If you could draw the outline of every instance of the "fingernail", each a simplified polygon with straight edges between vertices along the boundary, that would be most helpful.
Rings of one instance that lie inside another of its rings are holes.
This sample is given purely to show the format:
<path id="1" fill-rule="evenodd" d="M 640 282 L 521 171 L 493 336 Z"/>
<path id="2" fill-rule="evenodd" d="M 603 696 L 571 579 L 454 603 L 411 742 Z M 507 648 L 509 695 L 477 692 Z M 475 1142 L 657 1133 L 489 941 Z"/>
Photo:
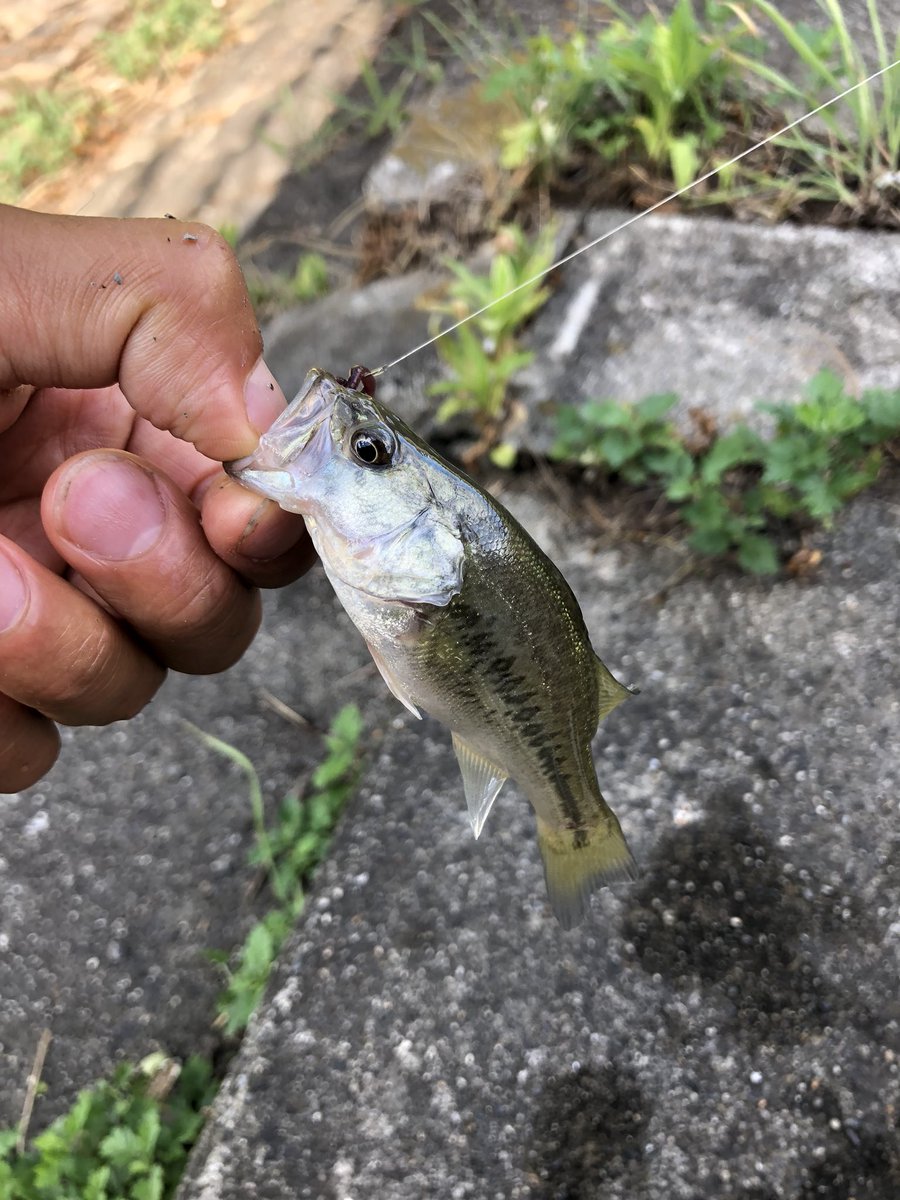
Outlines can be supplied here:
<path id="1" fill-rule="evenodd" d="M 283 512 L 271 500 L 263 500 L 254 511 L 237 545 L 238 553 L 253 559 L 264 561 L 276 558 L 286 553 L 296 545 L 305 534 L 305 524 L 297 516 Z"/>
<path id="2" fill-rule="evenodd" d="M 4 551 L 0 550 L 0 633 L 4 633 L 14 628 L 23 615 L 28 605 L 29 593 L 24 577 L 15 563 Z"/>
<path id="3" fill-rule="evenodd" d="M 259 433 L 264 433 L 286 405 L 284 394 L 269 370 L 263 358 L 259 358 L 246 381 L 244 393 L 246 409 L 249 421 Z"/>
<path id="4" fill-rule="evenodd" d="M 96 558 L 112 561 L 120 561 L 137 557 L 151 549 L 160 538 L 165 522 L 166 509 L 151 475 L 133 462 L 117 457 L 98 454 L 82 460 L 73 466 L 70 478 L 62 483 L 57 504 L 63 534 L 78 548 Z"/>

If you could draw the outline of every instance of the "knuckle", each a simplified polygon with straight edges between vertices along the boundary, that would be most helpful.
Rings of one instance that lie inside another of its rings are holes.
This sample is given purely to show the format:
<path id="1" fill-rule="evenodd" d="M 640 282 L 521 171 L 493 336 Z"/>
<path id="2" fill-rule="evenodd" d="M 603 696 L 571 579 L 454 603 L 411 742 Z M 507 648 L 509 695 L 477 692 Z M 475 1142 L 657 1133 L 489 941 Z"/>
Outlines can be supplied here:
<path id="1" fill-rule="evenodd" d="M 241 270 L 233 250 L 218 230 L 200 223 L 191 223 L 182 239 L 190 248 L 194 256 L 194 265 L 204 275 L 206 284 L 213 284 L 214 290 L 207 295 L 215 304 L 231 304 L 236 294 L 244 292 L 245 287 Z"/>
<path id="2" fill-rule="evenodd" d="M 205 544 L 199 543 L 186 552 L 179 566 L 177 577 L 171 579 L 166 593 L 159 596 L 155 620 L 161 629 L 176 632 L 180 629 L 187 631 L 206 623 L 209 615 L 217 609 L 230 589 L 230 573 L 226 565 L 216 558 Z"/>
<path id="3" fill-rule="evenodd" d="M 163 660 L 172 668 L 198 674 L 211 673 L 226 669 L 240 658 L 257 632 L 261 619 L 261 606 L 258 593 L 244 584 L 222 562 L 206 563 L 203 570 L 194 573 L 190 579 L 190 591 L 172 599 L 164 608 L 152 641 Z"/>
<path id="4" fill-rule="evenodd" d="M 67 724 L 105 724 L 132 717 L 142 710 L 158 689 L 165 676 L 165 670 L 146 656 L 119 627 L 113 626 L 98 614 L 96 619 L 72 631 L 65 632 L 59 636 L 55 658 L 60 668 L 44 680 L 40 697 L 35 697 L 35 706 L 48 715 Z"/>

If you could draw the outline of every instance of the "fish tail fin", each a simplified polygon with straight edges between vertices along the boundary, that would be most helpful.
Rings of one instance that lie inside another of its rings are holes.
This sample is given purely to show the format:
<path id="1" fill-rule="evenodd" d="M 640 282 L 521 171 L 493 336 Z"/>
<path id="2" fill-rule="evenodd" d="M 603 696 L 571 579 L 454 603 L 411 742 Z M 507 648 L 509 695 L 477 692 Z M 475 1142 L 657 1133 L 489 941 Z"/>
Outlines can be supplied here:
<path id="1" fill-rule="evenodd" d="M 620 880 L 637 879 L 637 867 L 615 815 L 608 808 L 600 821 L 587 829 L 572 830 L 552 828 L 538 817 L 538 841 L 543 860 L 545 877 L 550 903 L 561 926 L 568 931 L 580 923 L 588 910 L 590 893 L 599 886 Z"/>

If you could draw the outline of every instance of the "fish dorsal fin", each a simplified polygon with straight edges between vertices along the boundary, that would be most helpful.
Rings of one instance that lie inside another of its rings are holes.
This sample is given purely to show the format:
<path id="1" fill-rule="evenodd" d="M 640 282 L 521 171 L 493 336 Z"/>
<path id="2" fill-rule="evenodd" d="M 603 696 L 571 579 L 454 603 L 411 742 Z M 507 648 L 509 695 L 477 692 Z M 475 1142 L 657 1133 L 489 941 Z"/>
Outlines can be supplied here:
<path id="1" fill-rule="evenodd" d="M 421 714 L 417 707 L 405 693 L 404 689 L 379 652 L 369 645 L 371 655 L 384 681 L 391 692 L 416 718 L 421 719 Z"/>
<path id="2" fill-rule="evenodd" d="M 494 802 L 508 776 L 504 771 L 471 747 L 458 733 L 452 732 L 452 741 L 462 774 L 470 822 L 475 838 L 479 837 L 487 817 Z"/>
<path id="3" fill-rule="evenodd" d="M 595 662 L 598 684 L 598 711 L 597 716 L 598 724 L 620 703 L 630 696 L 638 694 L 637 689 L 632 690 L 619 682 L 597 656 Z"/>

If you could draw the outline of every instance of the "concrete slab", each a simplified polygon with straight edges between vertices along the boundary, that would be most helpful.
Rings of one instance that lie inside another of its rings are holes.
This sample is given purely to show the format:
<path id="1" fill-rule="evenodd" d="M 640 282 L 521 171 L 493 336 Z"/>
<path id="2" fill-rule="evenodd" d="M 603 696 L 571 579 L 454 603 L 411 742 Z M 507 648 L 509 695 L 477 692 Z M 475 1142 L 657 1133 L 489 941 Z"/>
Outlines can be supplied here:
<path id="1" fill-rule="evenodd" d="M 43 1027 L 54 1034 L 42 1077 L 48 1091 L 35 1105 L 33 1132 L 70 1105 L 78 1090 L 108 1073 L 115 1060 L 137 1060 L 156 1048 L 175 1055 L 212 1054 L 221 1047 L 221 1035 L 211 1028 L 222 977 L 204 955 L 208 949 L 236 947 L 268 902 L 264 895 L 247 895 L 256 874 L 246 862 L 253 835 L 246 786 L 241 774 L 205 748 L 183 727 L 185 718 L 245 750 L 256 763 L 268 801 L 273 804 L 322 756 L 321 738 L 287 723 L 259 699 L 263 687 L 322 727 L 352 697 L 362 702 L 375 738 L 383 689 L 319 570 L 299 589 L 268 597 L 266 628 L 242 663 L 216 680 L 171 676 L 158 697 L 140 718 L 105 729 L 69 731 L 60 761 L 39 785 L 17 796 L 0 797 L 0 1129 L 18 1120 L 35 1047 Z"/>
<path id="2" fill-rule="evenodd" d="M 649 216 L 566 265 L 557 293 L 540 312 L 528 341 L 537 356 L 518 382 L 516 390 L 528 409 L 528 421 L 513 435 L 522 445 L 542 453 L 555 437 L 554 411 L 561 405 L 602 398 L 636 401 L 651 393 L 675 392 L 680 400 L 672 415 L 687 433 L 692 429 L 690 410 L 697 407 L 725 429 L 739 421 L 766 425 L 754 417 L 755 402 L 794 402 L 816 371 L 826 366 L 843 378 L 852 394 L 869 387 L 896 387 L 900 381 L 900 237 L 811 226 L 772 226 L 673 214 Z M 583 246 L 618 226 L 627 213 L 594 214 L 584 223 Z"/>
<path id="3" fill-rule="evenodd" d="M 600 650 L 646 690 L 618 715 L 599 746 L 605 781 L 646 868 L 642 884 L 603 897 L 593 925 L 564 940 L 547 915 L 528 811 L 507 796 L 480 845 L 471 843 L 448 739 L 432 726 L 391 728 L 260 1021 L 240 1058 L 182 1195 L 186 1197 L 386 1196 L 705 1197 L 751 1200 L 896 1196 L 898 1184 L 896 785 L 897 781 L 897 488 L 856 503 L 842 522 L 822 576 L 810 585 L 760 584 L 725 576 L 686 584 L 661 611 L 639 602 L 670 577 L 680 559 L 581 541 L 570 516 L 522 496 L 515 501 L 548 545 L 562 532 L 561 558 L 584 601 Z M 55 1032 L 33 1127 L 38 1128 L 120 1057 L 209 1051 L 216 978 L 202 951 L 238 941 L 257 911 L 244 894 L 249 824 L 243 781 L 183 733 L 182 715 L 249 750 L 274 801 L 316 755 L 319 747 L 258 704 L 260 684 L 322 724 L 348 698 L 364 704 L 374 748 L 397 712 L 320 576 L 269 602 L 266 630 L 242 665 L 215 682 L 173 678 L 147 715 L 123 727 L 70 734 L 62 762 L 41 786 L 0 804 L 0 1124 L 15 1122 L 40 1028 Z M 639 249 L 624 243 L 600 302 L 621 323 L 652 281 L 658 308 L 609 381 L 639 394 L 712 376 L 709 395 L 743 395 L 696 323 L 683 343 L 671 330 L 697 266 L 668 219 Z M 839 235 L 851 251 L 776 252 L 770 270 L 798 301 L 791 312 L 848 359 L 853 377 L 896 360 L 896 273 Z M 354 361 L 382 362 L 417 341 L 425 323 L 412 291 L 397 318 L 385 293 L 329 300 L 325 322 L 280 326 L 269 342 L 288 391 L 314 362 L 338 371 Z M 742 315 L 726 294 L 730 271 L 766 333 L 728 351 L 758 394 L 759 360 L 793 358 L 765 265 L 750 245 L 734 262 L 706 224 L 702 249 L 715 298 L 693 296 L 736 339 Z M 423 426 L 434 405 L 424 394 L 436 363 L 424 355 L 387 376 L 378 393 Z M 577 344 L 558 377 L 605 388 Z M 111 184 L 124 204 L 149 203 L 128 172 Z M 890 298 L 883 315 L 865 300 L 877 275 Z M 817 269 L 811 305 L 791 262 Z M 158 181 L 168 197 L 178 169 L 160 166 Z M 693 376 L 674 361 L 699 355 Z M 226 209 L 237 203 L 229 172 Z"/>
<path id="4" fill-rule="evenodd" d="M 64 94 L 80 93 L 96 104 L 112 101 L 121 114 L 90 147 L 88 166 L 83 157 L 30 186 L 21 202 L 31 208 L 91 215 L 159 216 L 166 212 L 220 226 L 247 227 L 272 201 L 298 153 L 335 110 L 335 95 L 351 87 L 362 63 L 372 58 L 396 17 L 372 0 L 239 0 L 228 9 L 222 44 L 209 56 L 195 62 L 188 57 L 176 72 L 131 86 L 117 76 L 98 49 L 97 36 L 124 26 L 133 6 L 118 0 L 91 0 L 77 4 L 42 0 L 7 22 L 5 11 L 0 21 L 0 85 L 52 86 L 65 82 Z"/>
<path id="5" fill-rule="evenodd" d="M 314 305 L 291 309 L 275 317 L 265 331 L 266 359 L 287 397 L 299 391 L 309 369 L 315 365 L 338 375 L 345 375 L 351 365 L 362 364 L 373 369 L 394 359 L 428 337 L 429 319 L 423 300 L 443 285 L 442 275 L 427 271 L 417 271 L 398 277 L 379 280 L 363 288 L 335 291 Z M 417 355 L 379 379 L 377 396 L 413 422 L 433 429 L 434 401 L 428 397 L 427 386 L 434 378 L 434 359 L 426 355 Z"/>
<path id="6" fill-rule="evenodd" d="M 432 1198 L 678 1200 L 895 1196 L 900 1179 L 898 945 L 897 795 L 900 734 L 900 481 L 896 469 L 881 494 L 856 500 L 823 545 L 825 569 L 811 582 L 758 582 L 723 573 L 686 581 L 660 606 L 652 599 L 681 561 L 670 549 L 603 545 L 527 485 L 512 505 L 560 560 L 581 599 L 597 647 L 612 667 L 644 690 L 608 720 L 595 750 L 604 791 L 617 809 L 644 871 L 641 882 L 602 893 L 586 926 L 566 937 L 548 912 L 528 806 L 512 794 L 501 797 L 478 844 L 469 830 L 447 733 L 399 712 L 318 884 L 313 908 L 282 959 L 271 994 L 236 1059 L 178 1200 L 418 1200 Z"/>
<path id="7" fill-rule="evenodd" d="M 816 371 L 826 366 L 843 378 L 852 395 L 867 387 L 897 387 L 900 382 L 900 238 L 894 235 L 805 226 L 771 226 L 675 215 L 651 215 L 567 264 L 555 274 L 556 290 L 521 341 L 536 352 L 534 362 L 516 377 L 511 392 L 524 406 L 526 419 L 509 432 L 509 441 L 536 454 L 545 454 L 555 441 L 558 408 L 601 397 L 633 402 L 654 393 L 675 391 L 680 400 L 672 416 L 687 435 L 695 429 L 691 409 L 699 409 L 724 429 L 745 420 L 764 430 L 771 424 L 756 411 L 757 402 L 795 402 Z M 440 276 L 421 272 L 329 296 L 320 305 L 288 311 L 274 320 L 267 334 L 267 357 L 288 396 L 297 391 L 312 363 L 340 373 L 356 361 L 374 367 L 405 353 L 429 336 L 425 301 L 439 292 Z M 447 436 L 434 420 L 440 399 L 428 395 L 428 387 L 441 373 L 432 347 L 390 370 L 379 382 L 378 395 L 427 436 Z M 619 226 L 630 214 L 613 210 L 590 215 L 569 251 Z M 454 422 L 454 432 L 465 432 L 465 422 Z"/>

